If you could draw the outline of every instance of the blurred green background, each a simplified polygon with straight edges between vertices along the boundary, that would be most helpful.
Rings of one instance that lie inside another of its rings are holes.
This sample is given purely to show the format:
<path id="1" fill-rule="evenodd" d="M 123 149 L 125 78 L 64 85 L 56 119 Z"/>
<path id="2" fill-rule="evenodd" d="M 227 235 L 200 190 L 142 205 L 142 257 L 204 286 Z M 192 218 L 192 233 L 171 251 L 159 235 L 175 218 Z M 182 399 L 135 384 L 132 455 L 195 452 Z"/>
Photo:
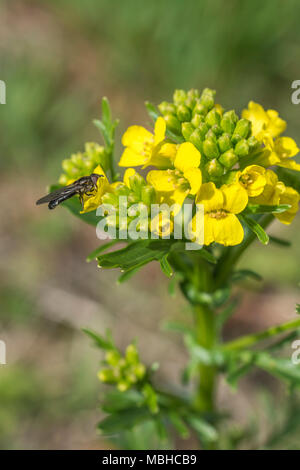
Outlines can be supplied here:
<path id="1" fill-rule="evenodd" d="M 0 79 L 5 81 L 7 89 L 6 105 L 0 105 L 0 239 L 0 338 L 7 344 L 7 366 L 0 366 L 0 448 L 104 448 L 111 445 L 110 439 L 96 437 L 95 426 L 100 417 L 98 406 L 102 391 L 96 375 L 100 357 L 79 328 L 88 327 L 103 331 L 106 326 L 111 327 L 121 347 L 125 347 L 133 337 L 140 337 L 142 359 L 146 362 L 160 361 L 159 379 L 163 383 L 178 383 L 178 375 L 187 360 L 180 339 L 159 330 L 159 326 L 173 314 L 179 318 L 190 316 L 180 296 L 169 300 L 166 290 L 167 283 L 155 264 L 145 268 L 140 277 L 116 288 L 117 273 L 97 270 L 95 264 L 85 264 L 85 256 L 98 245 L 94 229 L 79 222 L 61 208 L 50 214 L 46 207 L 37 208 L 34 203 L 45 191 L 46 186 L 58 180 L 62 158 L 82 149 L 85 141 L 98 141 L 99 135 L 91 120 L 99 116 L 101 96 L 108 96 L 115 116 L 122 120 L 117 133 L 118 141 L 127 125 L 138 123 L 146 126 L 149 122 L 143 104 L 145 100 L 156 102 L 170 99 L 174 88 L 215 88 L 221 105 L 240 111 L 250 99 L 277 110 L 288 123 L 288 134 L 299 141 L 299 107 L 291 103 L 291 82 L 300 78 L 299 61 L 300 50 L 299 1 L 217 0 L 167 0 L 147 2 L 113 0 L 47 0 L 2 0 L 0 4 Z M 274 222 L 271 233 L 293 240 L 290 250 L 255 245 L 242 264 L 258 271 L 265 277 L 263 285 L 252 284 L 228 332 L 230 336 L 255 330 L 292 317 L 298 294 L 300 248 L 298 242 L 300 223 L 299 216 L 289 228 Z M 256 408 L 254 395 L 263 384 L 281 401 L 280 391 L 273 382 L 254 374 L 243 386 L 239 396 L 232 394 L 225 386 L 221 386 L 220 404 L 232 409 L 238 422 L 246 422 Z M 135 436 L 126 446 L 148 446 Z M 178 448 L 190 447 L 192 443 L 176 442 Z M 116 148 L 119 157 L 121 149 L 120 143 Z"/>

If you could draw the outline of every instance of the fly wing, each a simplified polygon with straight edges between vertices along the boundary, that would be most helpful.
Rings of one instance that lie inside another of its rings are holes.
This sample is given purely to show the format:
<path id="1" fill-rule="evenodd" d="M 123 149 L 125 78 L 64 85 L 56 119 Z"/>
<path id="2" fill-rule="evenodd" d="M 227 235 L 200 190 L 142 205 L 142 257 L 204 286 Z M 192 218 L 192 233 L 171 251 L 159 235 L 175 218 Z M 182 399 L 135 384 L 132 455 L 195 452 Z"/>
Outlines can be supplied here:
<path id="1" fill-rule="evenodd" d="M 69 185 L 58 189 L 39 199 L 36 203 L 38 205 L 49 202 L 62 196 L 67 196 L 71 193 L 75 194 L 80 188 L 80 185 L 76 182 L 73 183 Z"/>

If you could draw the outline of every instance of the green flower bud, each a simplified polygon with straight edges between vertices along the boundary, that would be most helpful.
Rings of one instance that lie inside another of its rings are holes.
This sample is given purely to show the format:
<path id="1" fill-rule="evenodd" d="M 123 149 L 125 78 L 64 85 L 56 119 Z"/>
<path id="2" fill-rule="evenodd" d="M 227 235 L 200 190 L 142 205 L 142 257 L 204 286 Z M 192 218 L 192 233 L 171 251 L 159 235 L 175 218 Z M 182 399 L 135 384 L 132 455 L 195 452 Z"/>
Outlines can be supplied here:
<path id="1" fill-rule="evenodd" d="M 137 204 L 140 200 L 140 194 L 138 193 L 130 193 L 128 196 L 128 203 L 131 204 Z"/>
<path id="2" fill-rule="evenodd" d="M 62 167 L 64 171 L 68 174 L 72 174 L 72 171 L 74 167 L 74 162 L 69 159 L 66 159 L 62 161 Z"/>
<path id="3" fill-rule="evenodd" d="M 117 385 L 117 387 L 119 391 L 124 392 L 130 388 L 130 384 L 125 380 L 121 380 Z"/>
<path id="4" fill-rule="evenodd" d="M 214 133 L 212 129 L 209 129 L 205 136 L 205 139 L 210 139 L 214 141 L 215 142 L 217 142 L 217 138 L 215 133 Z"/>
<path id="5" fill-rule="evenodd" d="M 111 350 L 106 353 L 105 358 L 106 361 L 109 365 L 114 366 L 118 365 L 120 360 L 121 356 L 119 352 L 115 350 Z"/>
<path id="6" fill-rule="evenodd" d="M 187 97 L 192 99 L 195 100 L 199 99 L 200 93 L 199 95 L 199 91 L 196 89 L 190 89 L 187 93 Z"/>
<path id="7" fill-rule="evenodd" d="M 249 146 L 246 140 L 245 139 L 241 139 L 236 145 L 235 148 L 235 152 L 239 157 L 243 157 L 248 155 L 249 151 Z"/>
<path id="8" fill-rule="evenodd" d="M 205 121 L 210 127 L 211 127 L 215 125 L 219 125 L 221 120 L 220 114 L 217 112 L 215 108 L 214 108 L 210 110 L 206 116 Z"/>
<path id="9" fill-rule="evenodd" d="M 98 373 L 98 377 L 101 382 L 108 383 L 115 383 L 117 380 L 113 370 L 108 368 L 106 369 L 101 369 Z"/>
<path id="10" fill-rule="evenodd" d="M 191 110 L 193 110 L 195 106 L 196 102 L 195 98 L 191 97 L 187 97 L 187 99 L 185 101 L 185 105 Z"/>
<path id="11" fill-rule="evenodd" d="M 199 99 L 196 102 L 193 110 L 193 114 L 195 114 L 206 115 L 208 110 L 201 102 Z"/>
<path id="12" fill-rule="evenodd" d="M 217 159 L 212 159 L 212 160 L 208 162 L 205 166 L 205 168 L 209 176 L 217 178 L 223 175 L 224 171 L 224 167 L 221 165 Z"/>
<path id="13" fill-rule="evenodd" d="M 236 124 L 238 120 L 238 116 L 236 114 L 233 110 L 224 113 L 220 124 L 223 131 L 227 133 L 232 134 L 235 128 Z"/>
<path id="14" fill-rule="evenodd" d="M 218 145 L 221 153 L 225 152 L 231 148 L 232 146 L 231 142 L 230 135 L 226 133 L 223 133 L 218 139 Z"/>
<path id="15" fill-rule="evenodd" d="M 129 177 L 129 184 L 131 189 L 135 192 L 139 194 L 141 190 L 141 187 L 145 185 L 146 184 L 144 179 L 140 174 L 136 173 L 135 174 Z"/>
<path id="16" fill-rule="evenodd" d="M 200 133 L 201 137 L 201 138 L 203 141 L 208 131 L 209 130 L 207 125 L 203 122 L 199 124 L 198 129 Z"/>
<path id="17" fill-rule="evenodd" d="M 177 108 L 177 116 L 180 122 L 190 121 L 191 117 L 191 112 L 189 108 L 187 106 L 183 105 L 178 105 Z"/>
<path id="18" fill-rule="evenodd" d="M 181 125 L 179 120 L 174 115 L 170 114 L 169 114 L 165 116 L 164 117 L 164 118 L 166 122 L 166 126 L 173 132 L 178 135 L 182 134 L 181 133 Z"/>
<path id="19" fill-rule="evenodd" d="M 247 141 L 249 148 L 250 151 L 254 151 L 261 147 L 261 144 L 254 136 L 250 136 Z"/>
<path id="20" fill-rule="evenodd" d="M 182 134 L 186 141 L 189 141 L 190 136 L 194 131 L 194 126 L 189 122 L 183 122 L 181 126 L 181 130 Z"/>
<path id="21" fill-rule="evenodd" d="M 149 185 L 145 185 L 147 186 L 143 186 L 141 192 L 141 199 L 144 204 L 148 207 L 149 207 L 156 202 L 156 193 L 155 188 Z"/>
<path id="22" fill-rule="evenodd" d="M 221 134 L 222 134 L 222 130 L 220 126 L 216 124 L 212 126 L 211 129 L 214 134 L 218 136 Z"/>
<path id="23" fill-rule="evenodd" d="M 201 96 L 200 101 L 209 111 L 214 105 L 214 99 L 215 91 L 207 88 L 205 88 L 202 93 Z"/>
<path id="24" fill-rule="evenodd" d="M 223 177 L 222 180 L 223 184 L 231 184 L 235 182 L 236 180 L 236 174 L 238 170 L 230 170 L 232 171 L 228 171 Z"/>
<path id="25" fill-rule="evenodd" d="M 138 363 L 133 369 L 134 373 L 138 380 L 142 380 L 144 377 L 146 372 L 146 368 L 142 363 Z"/>
<path id="26" fill-rule="evenodd" d="M 191 121 L 192 125 L 196 128 L 202 123 L 204 122 L 204 117 L 200 114 L 194 114 L 194 115 Z"/>
<path id="27" fill-rule="evenodd" d="M 126 363 L 131 364 L 135 364 L 139 363 L 139 358 L 137 349 L 135 345 L 133 344 L 129 344 L 126 349 L 125 356 Z"/>
<path id="28" fill-rule="evenodd" d="M 117 207 L 119 202 L 119 197 L 116 193 L 112 193 L 106 192 L 108 193 L 104 193 L 104 194 L 102 197 L 102 203 L 105 204 L 111 205 Z"/>
<path id="29" fill-rule="evenodd" d="M 185 100 L 187 99 L 187 94 L 184 90 L 178 89 L 174 92 L 173 96 L 173 100 L 175 104 L 176 105 L 185 104 Z"/>
<path id="30" fill-rule="evenodd" d="M 238 157 L 237 156 L 234 152 L 233 149 L 230 149 L 225 152 L 221 154 L 218 161 L 224 166 L 228 169 L 232 168 L 238 161 Z"/>
<path id="31" fill-rule="evenodd" d="M 206 157 L 210 159 L 213 159 L 218 158 L 219 154 L 219 150 L 217 144 L 213 139 L 209 138 L 210 139 L 206 139 L 203 143 L 203 151 Z"/>
<path id="32" fill-rule="evenodd" d="M 199 129 L 195 129 L 191 135 L 190 136 L 189 140 L 201 153 L 203 149 L 203 145 L 201 137 L 201 133 Z"/>
<path id="33" fill-rule="evenodd" d="M 161 113 L 161 114 L 165 115 L 170 114 L 176 114 L 176 106 L 172 103 L 166 102 L 168 101 L 164 101 L 158 105 L 158 108 Z"/>
<path id="34" fill-rule="evenodd" d="M 238 141 L 242 139 L 246 139 L 249 135 L 251 131 L 251 123 L 249 120 L 245 119 L 240 119 L 237 123 L 235 128 L 233 134 L 232 138 L 234 143 L 236 143 L 235 140 L 236 137 L 234 136 L 239 136 Z"/>

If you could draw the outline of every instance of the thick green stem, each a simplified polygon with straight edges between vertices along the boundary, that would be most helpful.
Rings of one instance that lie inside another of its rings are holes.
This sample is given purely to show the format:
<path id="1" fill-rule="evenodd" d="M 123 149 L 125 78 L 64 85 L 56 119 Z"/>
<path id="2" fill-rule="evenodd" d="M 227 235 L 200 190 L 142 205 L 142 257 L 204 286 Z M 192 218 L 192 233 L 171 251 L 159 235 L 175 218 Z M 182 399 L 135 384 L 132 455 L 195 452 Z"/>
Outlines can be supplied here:
<path id="1" fill-rule="evenodd" d="M 215 367 L 199 364 L 199 381 L 195 396 L 195 407 L 201 412 L 210 412 L 214 410 L 215 387 L 215 381 L 216 371 Z M 196 305 L 194 308 L 197 343 L 207 349 L 211 349 L 215 346 L 216 334 L 214 312 L 205 306 L 201 305 Z"/>

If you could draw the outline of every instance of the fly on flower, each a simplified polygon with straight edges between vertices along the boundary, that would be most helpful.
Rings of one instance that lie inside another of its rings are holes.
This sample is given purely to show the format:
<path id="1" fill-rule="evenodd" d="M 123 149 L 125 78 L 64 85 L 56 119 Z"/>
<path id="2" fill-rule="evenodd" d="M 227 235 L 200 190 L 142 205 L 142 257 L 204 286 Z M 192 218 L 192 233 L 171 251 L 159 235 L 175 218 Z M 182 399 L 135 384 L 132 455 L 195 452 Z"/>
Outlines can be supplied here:
<path id="1" fill-rule="evenodd" d="M 78 179 L 72 183 L 56 190 L 43 197 L 36 202 L 37 205 L 48 203 L 48 208 L 53 209 L 61 203 L 77 194 L 79 195 L 80 202 L 83 210 L 84 206 L 83 196 L 93 196 L 98 187 L 97 184 L 99 177 L 103 177 L 105 176 L 94 173 L 88 176 L 84 176 Z"/>

